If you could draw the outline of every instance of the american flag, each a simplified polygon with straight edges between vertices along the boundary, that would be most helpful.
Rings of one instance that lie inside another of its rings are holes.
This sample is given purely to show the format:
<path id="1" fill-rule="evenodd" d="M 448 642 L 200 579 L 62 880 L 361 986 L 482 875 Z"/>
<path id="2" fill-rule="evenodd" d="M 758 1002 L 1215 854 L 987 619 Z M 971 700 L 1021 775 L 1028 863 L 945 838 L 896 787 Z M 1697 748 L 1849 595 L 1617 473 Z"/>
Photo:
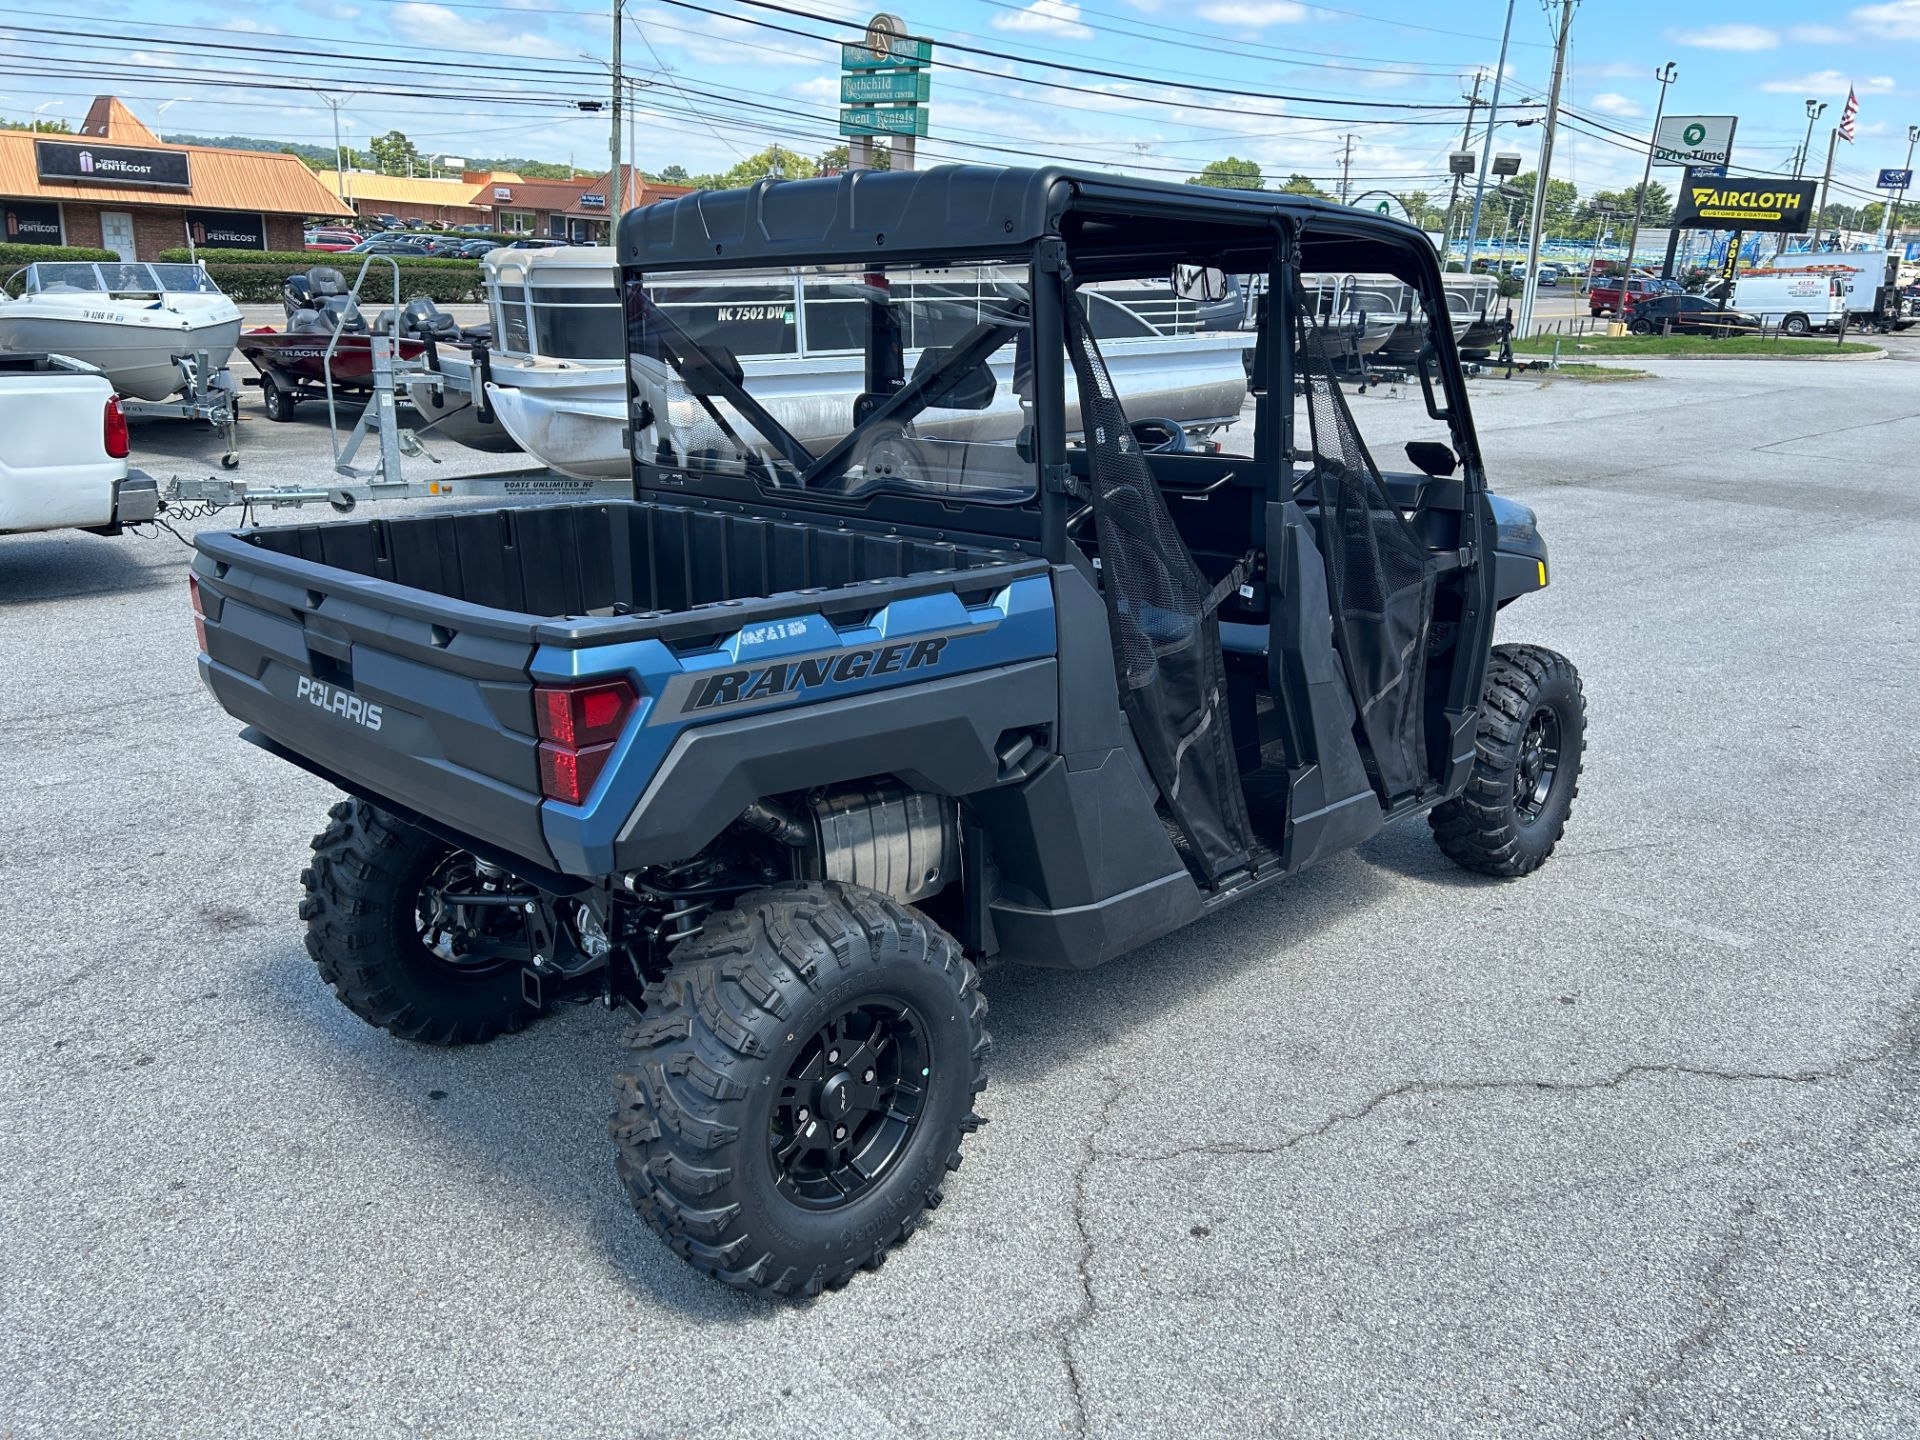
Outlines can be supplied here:
<path id="1" fill-rule="evenodd" d="M 1855 140 L 1855 122 L 1858 110 L 1857 96 L 1851 86 L 1848 98 L 1844 108 L 1838 129 L 1839 137 L 1851 143 Z"/>

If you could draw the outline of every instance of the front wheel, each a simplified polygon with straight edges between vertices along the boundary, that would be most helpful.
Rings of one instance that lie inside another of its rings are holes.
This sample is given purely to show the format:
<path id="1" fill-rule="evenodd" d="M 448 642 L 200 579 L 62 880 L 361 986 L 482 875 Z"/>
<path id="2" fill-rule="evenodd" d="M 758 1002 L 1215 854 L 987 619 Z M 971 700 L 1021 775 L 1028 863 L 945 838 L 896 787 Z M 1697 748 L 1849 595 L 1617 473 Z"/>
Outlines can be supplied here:
<path id="1" fill-rule="evenodd" d="M 610 1124 L 619 1173 L 637 1210 L 681 1258 L 732 1287 L 807 1297 L 843 1285 L 858 1269 L 875 1269 L 941 1199 L 946 1173 L 959 1165 L 961 1138 L 982 1123 L 971 1107 L 985 1084 L 982 1063 L 989 1045 L 977 975 L 953 939 L 919 913 L 862 887 L 819 881 L 750 893 L 675 950 L 667 976 L 646 990 L 644 1015 L 632 1035 L 637 1068 L 615 1077 L 616 1108 Z"/>
<path id="2" fill-rule="evenodd" d="M 1582 683 L 1572 663 L 1554 651 L 1527 645 L 1496 646 L 1491 658 L 1476 741 L 1476 759 L 1465 791 L 1431 811 L 1428 819 L 1440 849 L 1462 867 L 1492 876 L 1513 877 L 1531 873 L 1549 857 L 1563 834 L 1578 787 L 1585 736 L 1585 704 Z"/>
<path id="3" fill-rule="evenodd" d="M 370 1023 L 405 1039 L 438 1045 L 476 1043 L 523 1027 L 540 1013 L 524 999 L 521 974 L 532 955 L 521 913 L 535 894 L 531 887 L 363 801 L 336 803 L 327 828 L 312 840 L 313 864 L 300 876 L 307 893 L 299 912 L 307 924 L 306 949 L 343 1004 Z"/>

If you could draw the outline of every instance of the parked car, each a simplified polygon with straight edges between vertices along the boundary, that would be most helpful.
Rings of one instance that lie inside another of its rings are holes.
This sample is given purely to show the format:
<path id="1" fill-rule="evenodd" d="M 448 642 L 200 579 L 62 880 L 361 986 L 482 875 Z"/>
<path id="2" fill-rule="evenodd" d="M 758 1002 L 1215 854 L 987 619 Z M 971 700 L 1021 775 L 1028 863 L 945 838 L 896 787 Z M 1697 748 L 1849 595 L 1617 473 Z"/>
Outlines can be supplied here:
<path id="1" fill-rule="evenodd" d="M 1820 270 L 1764 270 L 1746 271 L 1737 278 L 1732 295 L 1714 298 L 1729 299 L 1742 310 L 1790 335 L 1803 336 L 1815 331 L 1838 331 L 1848 320 L 1847 286 L 1839 274 Z"/>
<path id="2" fill-rule="evenodd" d="M 1617 276 L 1595 276 L 1590 282 L 1587 293 L 1590 313 L 1595 318 L 1609 312 L 1622 313 L 1621 279 Z M 1633 276 L 1626 279 L 1626 310 L 1631 311 L 1632 307 L 1643 299 L 1663 293 L 1657 280 L 1650 277 Z"/>
<path id="3" fill-rule="evenodd" d="M 428 256 L 430 252 L 426 240 L 402 233 L 379 233 L 349 248 L 346 253 Z"/>
<path id="4" fill-rule="evenodd" d="M 446 242 L 443 246 L 442 253 L 459 258 L 480 259 L 500 246 L 492 238 L 470 239 Z"/>
<path id="5" fill-rule="evenodd" d="M 333 227 L 321 227 L 305 232 L 304 245 L 307 250 L 336 252 L 350 249 L 361 241 L 362 236 L 351 230 Z"/>
<path id="6" fill-rule="evenodd" d="M 565 248 L 569 242 L 563 240 L 543 237 L 534 237 L 528 236 L 514 241 L 509 248 L 518 249 Z"/>
<path id="7" fill-rule="evenodd" d="M 1756 316 L 1715 303 L 1699 296 L 1660 294 L 1642 300 L 1631 307 L 1628 328 L 1631 333 L 1641 335 L 1667 333 L 1728 338 L 1741 335 L 1758 335 L 1762 328 L 1762 321 Z"/>
<path id="8" fill-rule="evenodd" d="M 127 418 L 108 378 L 94 367 L 57 355 L 23 352 L 0 353 L 0 431 L 7 439 L 0 451 L 0 534 L 74 527 L 116 534 L 122 525 L 153 520 L 159 508 L 156 480 L 129 465 L 130 444 Z"/>

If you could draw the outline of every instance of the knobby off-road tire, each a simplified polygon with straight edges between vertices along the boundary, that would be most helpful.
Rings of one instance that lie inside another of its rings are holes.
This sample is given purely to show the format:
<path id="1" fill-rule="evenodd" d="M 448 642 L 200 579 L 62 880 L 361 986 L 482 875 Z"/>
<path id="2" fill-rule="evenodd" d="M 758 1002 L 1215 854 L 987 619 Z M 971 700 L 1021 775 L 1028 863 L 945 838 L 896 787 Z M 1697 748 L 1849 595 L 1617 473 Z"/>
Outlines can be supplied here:
<path id="1" fill-rule="evenodd" d="M 1572 663 L 1557 652 L 1530 645 L 1501 645 L 1492 652 L 1476 741 L 1476 757 L 1469 783 L 1462 794 L 1430 811 L 1429 822 L 1441 850 L 1464 868 L 1493 876 L 1510 877 L 1531 873 L 1550 856 L 1563 833 L 1577 792 L 1585 732 L 1585 702 L 1581 681 Z"/>
<path id="2" fill-rule="evenodd" d="M 630 1042 L 637 1068 L 615 1076 L 616 1107 L 610 1125 L 619 1171 L 637 1210 L 677 1254 L 732 1287 L 802 1297 L 842 1286 L 859 1269 L 876 1269 L 940 1201 L 946 1174 L 959 1166 L 961 1137 L 983 1123 L 973 1112 L 989 1044 L 977 974 L 952 938 L 921 914 L 862 887 L 817 881 L 750 893 L 675 951 L 667 977 L 649 987 Z M 845 1153 L 872 1175 L 839 1165 L 835 1127 L 846 1124 Z"/>
<path id="3" fill-rule="evenodd" d="M 307 925 L 306 947 L 323 977 L 347 1007 L 370 1023 L 403 1038 L 436 1045 L 475 1043 L 521 1028 L 541 1013 L 522 998 L 521 964 L 511 958 L 468 963 L 434 952 L 423 939 L 417 910 L 423 885 L 460 851 L 361 800 L 347 800 L 332 806 L 329 826 L 311 841 L 315 859 L 300 877 L 307 892 L 298 912 Z"/>

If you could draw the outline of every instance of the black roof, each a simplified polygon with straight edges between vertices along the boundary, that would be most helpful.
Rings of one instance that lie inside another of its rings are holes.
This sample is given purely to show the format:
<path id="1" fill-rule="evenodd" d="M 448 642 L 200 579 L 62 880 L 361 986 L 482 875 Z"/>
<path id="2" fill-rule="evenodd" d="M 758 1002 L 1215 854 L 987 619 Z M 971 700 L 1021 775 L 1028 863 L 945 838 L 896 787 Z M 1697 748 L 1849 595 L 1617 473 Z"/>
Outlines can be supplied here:
<path id="1" fill-rule="evenodd" d="M 1128 254 L 1179 254 L 1210 246 L 1220 262 L 1236 270 L 1235 247 L 1249 254 L 1270 244 L 1276 222 L 1284 221 L 1351 242 L 1387 242 L 1387 250 L 1402 250 L 1421 233 L 1400 221 L 1326 201 L 1280 192 L 1223 189 L 1064 169 L 948 165 L 921 171 L 864 171 L 817 179 L 760 182 L 747 189 L 697 192 L 628 212 L 619 223 L 619 263 L 651 270 L 870 260 L 878 253 L 913 258 L 969 258 L 1011 254 L 1050 234 L 1066 238 L 1080 268 L 1109 255 L 1117 268 Z M 1392 269 L 1391 264 L 1364 265 L 1357 258 L 1344 269 Z"/>

